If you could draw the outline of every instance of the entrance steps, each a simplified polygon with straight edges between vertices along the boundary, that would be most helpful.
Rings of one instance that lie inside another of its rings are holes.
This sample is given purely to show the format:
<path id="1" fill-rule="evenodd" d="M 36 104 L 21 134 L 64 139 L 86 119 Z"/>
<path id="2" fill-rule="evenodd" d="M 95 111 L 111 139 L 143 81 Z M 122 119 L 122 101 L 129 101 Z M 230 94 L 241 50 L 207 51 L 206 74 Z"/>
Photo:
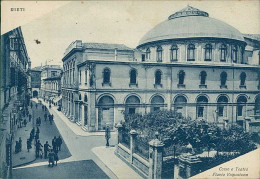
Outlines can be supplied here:
<path id="1" fill-rule="evenodd" d="M 83 131 L 87 132 L 88 131 L 87 126 L 83 126 L 81 127 Z"/>
<path id="2" fill-rule="evenodd" d="M 79 121 L 75 123 L 79 126 L 81 126 L 81 122 L 80 123 Z"/>

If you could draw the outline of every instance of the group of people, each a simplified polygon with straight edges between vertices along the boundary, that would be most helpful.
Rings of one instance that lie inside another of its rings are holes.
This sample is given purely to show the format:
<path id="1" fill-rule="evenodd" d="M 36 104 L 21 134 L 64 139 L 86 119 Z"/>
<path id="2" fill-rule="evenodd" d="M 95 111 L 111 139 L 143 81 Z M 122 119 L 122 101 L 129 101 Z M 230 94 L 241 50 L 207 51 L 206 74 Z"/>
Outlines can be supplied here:
<path id="1" fill-rule="evenodd" d="M 54 138 L 52 140 L 52 148 L 49 144 L 47 140 L 45 144 L 44 145 L 44 157 L 46 160 L 48 155 L 49 162 L 49 166 L 51 167 L 55 166 L 54 165 L 55 162 L 57 166 L 58 159 L 59 161 L 58 153 L 61 149 L 62 140 L 60 136 L 57 139 L 55 135 Z"/>
<path id="2" fill-rule="evenodd" d="M 36 126 L 40 126 L 41 124 L 41 118 L 39 116 L 36 120 Z"/>

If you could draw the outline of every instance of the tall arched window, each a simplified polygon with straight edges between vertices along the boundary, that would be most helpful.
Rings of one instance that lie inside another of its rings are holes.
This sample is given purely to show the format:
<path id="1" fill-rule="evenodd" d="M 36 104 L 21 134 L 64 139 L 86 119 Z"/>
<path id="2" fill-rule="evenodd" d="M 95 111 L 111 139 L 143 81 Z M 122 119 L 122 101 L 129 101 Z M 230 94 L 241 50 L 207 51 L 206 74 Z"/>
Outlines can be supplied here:
<path id="1" fill-rule="evenodd" d="M 226 72 L 222 72 L 220 75 L 220 79 L 221 85 L 222 88 L 226 87 L 227 75 L 227 73 Z"/>
<path id="2" fill-rule="evenodd" d="M 157 47 L 157 52 L 156 50 L 157 54 L 157 62 L 162 62 L 162 56 L 163 50 L 161 46 Z"/>
<path id="3" fill-rule="evenodd" d="M 84 102 L 87 102 L 88 100 L 86 93 L 84 96 Z"/>
<path id="4" fill-rule="evenodd" d="M 150 58 L 150 52 L 151 54 L 150 49 L 151 48 L 147 48 L 146 51 L 146 59 L 149 60 Z"/>
<path id="5" fill-rule="evenodd" d="M 151 100 L 151 112 L 160 110 L 160 108 L 164 106 L 164 100 L 161 96 L 158 95 L 154 96 Z"/>
<path id="6" fill-rule="evenodd" d="M 205 71 L 201 71 L 200 74 L 200 85 L 205 85 L 206 84 L 206 80 L 207 74 Z"/>
<path id="7" fill-rule="evenodd" d="M 191 44 L 188 45 L 187 57 L 187 61 L 195 61 L 195 45 Z"/>
<path id="8" fill-rule="evenodd" d="M 217 106 L 217 113 L 218 117 L 227 117 L 227 107 L 228 99 L 227 97 L 222 95 L 222 96 L 219 97 L 217 101 L 218 105 Z"/>
<path id="9" fill-rule="evenodd" d="M 237 62 L 238 58 L 238 50 L 237 46 L 233 46 L 232 49 L 232 58 L 233 62 Z"/>
<path id="10" fill-rule="evenodd" d="M 199 96 L 197 100 L 197 117 L 199 118 L 203 118 L 207 116 L 207 105 L 208 101 L 207 97 L 203 96 Z"/>
<path id="11" fill-rule="evenodd" d="M 220 57 L 220 61 L 225 62 L 226 60 L 227 50 L 227 46 L 224 44 L 222 44 L 220 48 L 220 53 L 221 53 Z"/>
<path id="12" fill-rule="evenodd" d="M 186 110 L 187 106 L 187 101 L 186 97 L 185 97 L 181 95 L 179 96 L 177 96 L 174 101 L 174 109 L 175 111 L 183 116 L 186 116 L 187 112 Z"/>
<path id="13" fill-rule="evenodd" d="M 130 72 L 130 84 L 136 84 L 137 82 L 136 77 L 137 79 L 137 71 L 135 69 L 131 69 Z"/>
<path id="14" fill-rule="evenodd" d="M 177 61 L 178 59 L 178 49 L 177 45 L 172 45 L 170 51 L 170 57 L 171 61 Z"/>
<path id="15" fill-rule="evenodd" d="M 205 61 L 211 61 L 212 59 L 212 45 L 210 44 L 206 44 L 205 49 Z"/>
<path id="16" fill-rule="evenodd" d="M 161 85 L 162 72 L 160 70 L 156 70 L 155 75 L 155 85 Z"/>
<path id="17" fill-rule="evenodd" d="M 133 96 L 129 96 L 126 100 L 125 104 L 126 106 L 126 110 L 125 108 L 126 113 L 130 114 L 134 114 L 138 112 L 138 110 L 137 112 L 139 105 L 140 107 L 140 100 L 137 96 L 131 95 Z"/>
<path id="18" fill-rule="evenodd" d="M 82 98 L 80 93 L 79 96 L 79 100 L 83 99 Z"/>
<path id="19" fill-rule="evenodd" d="M 185 73 L 182 69 L 181 71 L 179 71 L 178 75 L 179 83 L 177 84 L 182 85 L 184 84 L 185 74 Z"/>
<path id="20" fill-rule="evenodd" d="M 244 107 L 245 107 L 247 102 L 247 98 L 244 96 L 240 96 L 237 100 L 237 116 L 239 117 L 244 116 L 244 111 L 245 113 Z"/>
<path id="21" fill-rule="evenodd" d="M 106 68 L 103 70 L 103 84 L 110 84 L 110 78 L 111 72 L 110 74 L 110 69 Z"/>
<path id="22" fill-rule="evenodd" d="M 243 72 L 240 74 L 240 86 L 245 86 L 246 74 L 247 73 Z"/>

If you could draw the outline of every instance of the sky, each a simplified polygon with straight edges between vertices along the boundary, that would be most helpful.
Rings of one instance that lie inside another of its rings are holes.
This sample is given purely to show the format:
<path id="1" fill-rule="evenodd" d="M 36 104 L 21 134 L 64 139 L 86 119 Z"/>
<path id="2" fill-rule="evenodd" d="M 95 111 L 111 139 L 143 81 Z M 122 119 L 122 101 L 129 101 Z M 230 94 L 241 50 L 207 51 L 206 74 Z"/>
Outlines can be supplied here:
<path id="1" fill-rule="evenodd" d="M 63 65 L 61 60 L 66 49 L 70 43 L 76 40 L 82 40 L 82 42 L 114 43 L 123 44 L 131 48 L 135 48 L 138 44 L 141 38 L 151 29 L 160 22 L 164 21 L 172 14 L 184 8 L 188 5 L 199 9 L 208 12 L 210 17 L 223 21 L 238 29 L 242 33 L 260 34 L 260 1 L 204 1 L 199 1 L 82 1 L 70 2 L 22 26 L 22 30 L 29 57 L 32 63 L 32 67 L 48 64 L 54 64 Z M 41 43 L 36 45 L 35 41 L 37 38 Z"/>

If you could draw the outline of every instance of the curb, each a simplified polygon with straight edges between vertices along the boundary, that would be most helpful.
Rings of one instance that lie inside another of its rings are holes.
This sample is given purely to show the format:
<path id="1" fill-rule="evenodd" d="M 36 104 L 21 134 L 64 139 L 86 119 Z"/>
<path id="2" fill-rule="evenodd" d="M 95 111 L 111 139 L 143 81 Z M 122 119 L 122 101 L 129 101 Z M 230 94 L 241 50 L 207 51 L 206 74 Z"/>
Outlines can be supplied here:
<path id="1" fill-rule="evenodd" d="M 37 158 L 35 157 L 36 158 L 31 161 L 20 164 L 12 167 L 13 169 L 19 167 L 30 164 L 31 163 L 35 161 L 36 161 Z"/>

